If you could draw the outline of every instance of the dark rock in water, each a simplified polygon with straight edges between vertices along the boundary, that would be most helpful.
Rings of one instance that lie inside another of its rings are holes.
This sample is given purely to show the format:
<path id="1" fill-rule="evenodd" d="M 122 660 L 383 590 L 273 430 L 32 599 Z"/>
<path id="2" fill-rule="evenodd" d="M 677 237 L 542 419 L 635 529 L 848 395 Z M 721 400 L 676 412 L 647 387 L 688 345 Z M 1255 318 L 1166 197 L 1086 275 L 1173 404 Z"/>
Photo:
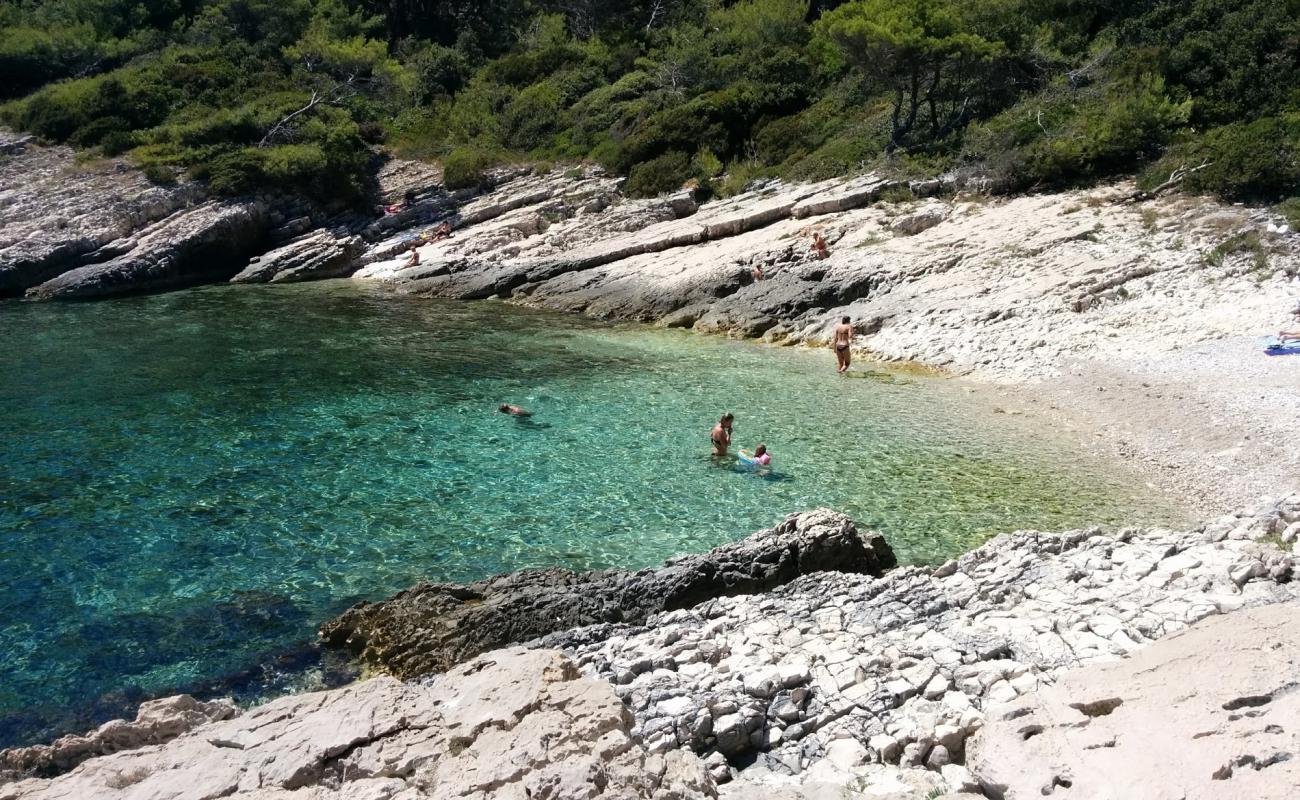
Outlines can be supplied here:
<path id="1" fill-rule="evenodd" d="M 809 573 L 831 571 L 877 575 L 896 564 L 892 551 L 880 534 L 860 532 L 850 518 L 825 509 L 792 515 L 775 527 L 705 553 L 675 559 L 658 568 L 632 572 L 613 570 L 579 573 L 557 568 L 517 572 L 466 585 L 424 583 L 377 604 L 360 603 L 323 627 L 320 635 L 327 646 L 344 648 L 403 679 L 443 671 L 486 650 L 539 638 L 560 630 L 601 623 L 641 624 L 653 613 L 696 606 L 714 597 L 762 592 Z"/>
<path id="2" fill-rule="evenodd" d="M 177 213 L 140 232 L 129 251 L 106 261 L 73 269 L 28 290 L 27 297 L 34 299 L 89 298 L 191 286 L 231 277 L 238 265 L 260 246 L 267 234 L 267 211 L 261 203 L 209 202 Z"/>

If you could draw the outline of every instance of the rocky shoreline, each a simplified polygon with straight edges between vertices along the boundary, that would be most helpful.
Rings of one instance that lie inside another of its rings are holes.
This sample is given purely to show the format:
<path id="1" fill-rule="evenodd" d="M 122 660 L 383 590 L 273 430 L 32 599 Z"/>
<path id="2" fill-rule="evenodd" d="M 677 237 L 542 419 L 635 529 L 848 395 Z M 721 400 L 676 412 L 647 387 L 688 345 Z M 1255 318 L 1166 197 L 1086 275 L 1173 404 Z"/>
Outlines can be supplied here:
<path id="1" fill-rule="evenodd" d="M 1001 198 L 966 191 L 945 180 L 900 182 L 871 174 L 813 184 L 762 183 L 735 197 L 701 203 L 691 190 L 647 201 L 622 197 L 619 181 L 592 167 L 498 170 L 484 189 L 447 192 L 436 167 L 397 160 L 375 162 L 376 202 L 394 202 L 413 192 L 415 202 L 390 215 L 335 208 L 274 196 L 213 202 L 196 183 L 155 187 L 121 160 L 78 163 L 70 151 L 0 131 L 0 206 L 7 220 L 0 238 L 0 297 L 89 298 L 223 281 L 272 283 L 348 277 L 399 293 L 468 299 L 495 298 L 534 307 L 791 344 L 822 345 L 840 315 L 854 318 L 858 358 L 921 364 L 972 379 L 972 390 L 995 394 L 994 405 L 1039 418 L 1088 447 L 1131 462 L 1157 491 L 1176 496 L 1201 515 L 1242 505 L 1265 492 L 1300 480 L 1300 451 L 1283 445 L 1300 410 L 1300 376 L 1280 359 L 1263 358 L 1256 339 L 1290 323 L 1288 312 L 1300 299 L 1300 238 L 1273 212 L 1176 194 L 1138 200 L 1125 182 L 1090 190 Z M 420 265 L 404 268 L 407 250 L 443 221 L 455 228 L 451 238 L 419 244 Z M 813 230 L 829 241 L 829 257 L 818 258 L 809 244 Z"/>
<path id="2" fill-rule="evenodd" d="M 1160 726 L 1162 713 L 1178 715 L 1170 736 L 1196 742 L 1224 759 L 1195 772 L 1149 769 L 1132 796 L 1213 797 L 1238 770 L 1257 798 L 1288 797 L 1296 777 L 1300 707 L 1288 700 L 1290 672 L 1229 648 L 1212 656 L 1225 663 L 1180 702 L 1151 705 L 1125 680 L 1100 685 L 1092 679 L 1137 653 L 1156 684 L 1188 656 L 1162 660 L 1160 648 L 1196 648 L 1197 637 L 1251 639 L 1253 630 L 1280 640 L 1267 657 L 1290 664 L 1300 609 L 1292 548 L 1300 547 L 1300 493 L 1183 532 L 1163 529 L 1006 534 L 939 568 L 903 567 L 880 573 L 878 560 L 855 572 L 834 571 L 834 562 L 810 563 L 805 575 L 773 568 L 773 543 L 804 551 L 811 539 L 881 556 L 887 546 L 833 511 L 808 512 L 728 549 L 688 560 L 686 572 L 735 574 L 749 557 L 758 593 L 736 593 L 721 580 L 690 604 L 623 621 L 567 628 L 562 620 L 546 637 L 502 613 L 489 623 L 399 594 L 384 618 L 420 648 L 421 630 L 443 632 L 461 622 L 496 626 L 478 637 L 519 643 L 478 655 L 463 647 L 450 670 L 425 675 L 398 656 L 411 682 L 376 677 L 341 689 L 287 697 L 242 713 L 225 704 L 197 704 L 184 698 L 149 704 L 135 723 L 111 722 L 89 736 L 0 753 L 0 798 L 332 798 L 681 797 L 939 796 L 1041 797 L 1039 781 L 1078 788 L 1069 796 L 1114 797 L 1103 773 L 1086 773 L 1088 752 L 1067 749 L 1044 761 L 1035 752 L 1062 737 L 1024 735 L 1060 722 L 1057 707 L 1081 708 L 1079 728 L 1124 704 L 1146 710 L 1126 727 L 1117 716 L 1101 745 L 1123 760 L 1145 744 L 1134 732 Z M 533 606 L 536 586 L 497 582 L 499 609 Z M 649 585 L 681 585 L 682 564 L 629 574 Z M 590 581 L 630 580 L 628 574 L 595 573 Z M 1025 774 L 1020 759 L 1038 759 L 1039 771 Z"/>
<path id="3" fill-rule="evenodd" d="M 887 545 L 830 512 L 809 512 L 731 548 L 641 573 L 511 575 L 468 586 L 424 586 L 351 612 L 325 628 L 325 640 L 399 676 L 279 700 L 249 711 L 172 699 L 145 706 L 135 723 L 116 721 L 87 736 L 0 753 L 0 798 L 263 798 L 877 796 L 1115 796 L 1116 765 L 1141 760 L 1150 731 L 1166 730 L 1201 761 L 1124 780 L 1126 797 L 1287 797 L 1297 780 L 1297 710 L 1283 679 L 1298 614 L 1292 549 L 1300 532 L 1300 495 L 1289 495 L 1189 530 L 1007 534 L 937 569 L 890 567 Z M 1238 506 L 1263 491 L 1300 482 L 1300 451 L 1288 446 L 1300 415 L 1300 374 L 1260 354 L 1253 337 L 1282 325 L 1300 291 L 1297 237 L 1268 212 L 1177 195 L 1132 202 L 1130 186 L 1004 199 L 956 193 L 941 181 L 905 184 L 872 175 L 811 185 L 763 184 L 736 198 L 701 204 L 691 191 L 644 202 L 622 198 L 617 181 L 594 169 L 500 172 L 491 191 L 446 193 L 435 168 L 391 160 L 375 176 L 385 201 L 416 191 L 416 203 L 387 217 L 318 208 L 288 197 L 213 202 L 195 184 L 155 187 L 121 162 L 77 164 L 69 151 L 4 134 L 0 297 L 88 298 L 225 281 L 274 283 L 325 278 L 365 280 L 404 294 L 504 300 L 536 307 L 793 344 L 821 344 L 840 314 L 854 317 L 858 351 L 885 361 L 922 363 L 975 379 L 970 390 L 996 393 L 1008 412 L 1043 417 L 1086 448 L 1109 450 L 1144 468 L 1154 491 L 1176 491 L 1196 510 Z M 1277 642 L 1248 663 L 1214 657 L 1214 681 L 1160 704 L 1124 692 L 1145 680 L 1116 658 L 1186 684 L 1189 651 L 1240 642 Z M 401 268 L 415 233 L 445 219 L 456 227 L 451 239 L 420 245 L 420 265 Z M 830 258 L 817 258 L 807 243 L 813 229 L 830 241 Z M 1097 738 L 1067 753 L 1075 730 Z"/>

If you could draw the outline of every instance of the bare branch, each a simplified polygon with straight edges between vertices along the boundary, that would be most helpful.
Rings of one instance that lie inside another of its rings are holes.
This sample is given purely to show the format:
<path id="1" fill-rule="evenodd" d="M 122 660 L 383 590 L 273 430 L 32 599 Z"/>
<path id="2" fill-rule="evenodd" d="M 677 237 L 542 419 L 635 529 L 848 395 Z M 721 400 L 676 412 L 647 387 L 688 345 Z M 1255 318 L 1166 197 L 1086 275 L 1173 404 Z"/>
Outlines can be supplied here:
<path id="1" fill-rule="evenodd" d="M 301 115 L 309 112 L 321 104 L 337 104 L 357 95 L 358 91 L 355 86 L 357 76 L 351 73 L 344 82 L 337 84 L 324 92 L 313 90 L 309 102 L 304 106 L 288 114 L 273 125 L 259 142 L 258 147 L 266 147 L 274 143 L 275 139 L 285 133 L 290 122 Z"/>
<path id="2" fill-rule="evenodd" d="M 655 0 L 651 8 L 649 19 L 645 27 L 647 32 L 653 28 L 659 17 L 664 10 L 665 0 Z"/>
<path id="3" fill-rule="evenodd" d="M 1125 201 L 1130 203 L 1154 198 L 1160 194 L 1173 188 L 1183 181 L 1186 177 L 1190 175 L 1212 166 L 1213 162 L 1205 160 L 1199 166 L 1188 168 L 1185 164 L 1178 167 L 1171 173 L 1169 179 L 1150 190 L 1133 192 Z"/>

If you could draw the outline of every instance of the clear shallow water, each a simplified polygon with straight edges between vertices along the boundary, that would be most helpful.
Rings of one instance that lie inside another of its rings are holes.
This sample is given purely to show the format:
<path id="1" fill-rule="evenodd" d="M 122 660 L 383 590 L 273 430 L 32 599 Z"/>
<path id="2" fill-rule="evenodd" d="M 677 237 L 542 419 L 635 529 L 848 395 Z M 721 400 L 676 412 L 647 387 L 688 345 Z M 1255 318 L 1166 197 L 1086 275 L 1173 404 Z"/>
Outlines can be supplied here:
<path id="1" fill-rule="evenodd" d="M 313 637 L 315 625 L 360 598 L 380 598 L 423 578 L 461 582 L 527 566 L 643 567 L 678 553 L 700 551 L 773 523 L 788 513 L 826 504 L 884 532 L 903 561 L 937 561 L 1006 529 L 1172 521 L 1172 513 L 1139 501 L 1131 477 L 1018 427 L 1018 420 L 978 407 L 954 382 L 860 370 L 853 379 L 836 378 L 830 353 L 767 348 L 680 333 L 607 325 L 502 306 L 394 298 L 344 282 L 287 287 L 220 287 L 94 304 L 0 304 L 0 621 L 0 744 L 29 741 L 119 710 L 122 702 L 244 671 Z M 766 478 L 710 461 L 707 431 L 727 408 L 737 413 L 736 445 L 768 443 L 776 471 Z M 498 402 L 519 403 L 537 412 L 527 423 L 494 412 Z"/>

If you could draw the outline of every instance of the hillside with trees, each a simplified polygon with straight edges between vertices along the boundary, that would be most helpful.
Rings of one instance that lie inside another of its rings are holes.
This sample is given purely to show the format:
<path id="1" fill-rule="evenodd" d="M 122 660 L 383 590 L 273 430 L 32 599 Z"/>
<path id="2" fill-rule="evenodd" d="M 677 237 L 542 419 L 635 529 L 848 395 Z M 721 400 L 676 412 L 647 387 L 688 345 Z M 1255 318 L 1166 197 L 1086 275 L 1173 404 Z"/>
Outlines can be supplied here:
<path id="1" fill-rule="evenodd" d="M 693 180 L 718 194 L 732 194 L 757 176 L 814 179 L 872 169 L 912 176 L 962 170 L 1006 191 L 1045 189 L 1131 174 L 1148 187 L 1177 178 L 1183 187 L 1236 200 L 1277 203 L 1300 193 L 1300 0 L 708 0 L 0 0 L 0 121 L 92 154 L 126 155 L 158 183 L 185 172 L 227 195 L 269 187 L 349 199 L 364 196 L 367 166 L 376 148 L 444 164 L 449 187 L 472 186 L 490 165 L 512 161 L 596 161 L 627 177 L 627 193 L 651 196 Z"/>

